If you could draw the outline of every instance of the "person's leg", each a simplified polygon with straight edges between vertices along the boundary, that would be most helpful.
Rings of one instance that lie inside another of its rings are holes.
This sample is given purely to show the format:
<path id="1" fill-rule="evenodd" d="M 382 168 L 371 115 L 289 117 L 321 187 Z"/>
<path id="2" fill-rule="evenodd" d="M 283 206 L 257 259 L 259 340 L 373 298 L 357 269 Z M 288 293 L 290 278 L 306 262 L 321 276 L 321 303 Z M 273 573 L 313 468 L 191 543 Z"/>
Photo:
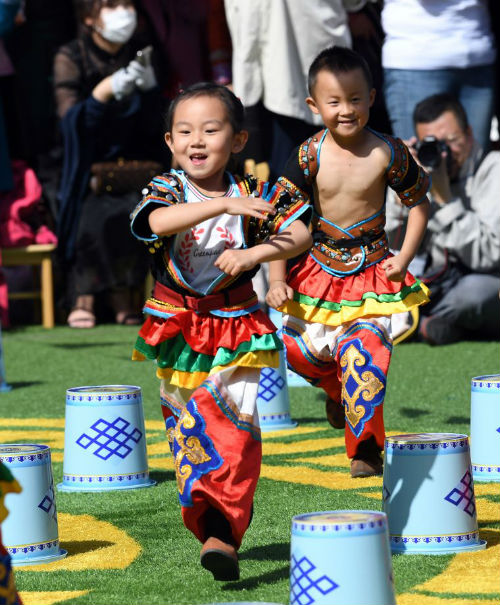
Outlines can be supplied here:
<path id="1" fill-rule="evenodd" d="M 143 315 L 140 310 L 143 298 L 141 291 L 136 288 L 123 287 L 111 290 L 108 294 L 109 303 L 115 315 L 116 323 L 122 325 L 141 325 L 144 320 Z"/>
<path id="2" fill-rule="evenodd" d="M 325 406 L 327 419 L 333 428 L 340 429 L 345 428 L 345 416 L 341 398 L 341 385 L 337 365 L 330 352 L 329 343 L 333 340 L 335 329 L 297 319 L 286 314 L 283 318 L 283 339 L 286 349 L 287 363 L 291 369 L 313 385 L 323 389 L 326 394 Z"/>
<path id="3" fill-rule="evenodd" d="M 332 354 L 335 358 L 341 374 L 342 402 L 345 408 L 346 424 L 345 435 L 347 456 L 352 459 L 351 466 L 351 476 L 356 477 L 382 474 L 382 459 L 380 453 L 383 449 L 385 436 L 383 417 L 383 404 L 386 386 L 386 379 L 392 352 L 392 344 L 390 336 L 390 318 L 359 319 L 344 325 L 342 333 L 338 335 Z"/>
<path id="4" fill-rule="evenodd" d="M 482 274 L 469 274 L 459 279 L 451 288 L 447 290 L 433 308 L 432 313 L 422 320 L 419 330 L 421 337 L 430 344 L 437 345 L 447 344 L 469 338 L 497 338 L 500 334 L 500 301 L 499 297 L 500 283 L 500 278 L 495 276 Z"/>
<path id="5" fill-rule="evenodd" d="M 294 148 L 309 137 L 320 130 L 319 126 L 312 125 L 302 120 L 269 112 L 271 119 L 272 126 L 271 133 L 271 152 L 269 160 L 270 174 L 271 182 L 279 177 L 285 167 L 287 161 Z"/>
<path id="6" fill-rule="evenodd" d="M 94 310 L 94 304 L 95 300 L 93 294 L 81 294 L 77 295 L 73 306 L 67 318 L 68 325 L 73 328 L 94 328 L 96 321 Z"/>
<path id="7" fill-rule="evenodd" d="M 323 388 L 327 394 L 326 407 L 328 421 L 335 428 L 345 427 L 346 453 L 352 459 L 351 476 L 367 476 L 382 473 L 382 461 L 380 453 L 384 446 L 383 401 L 385 393 L 386 378 L 391 356 L 390 318 L 382 318 L 353 321 L 336 328 L 307 322 L 285 315 L 283 319 L 283 337 L 287 351 L 287 360 L 291 368 L 315 386 Z"/>
<path id="8" fill-rule="evenodd" d="M 413 111 L 418 102 L 431 95 L 444 92 L 453 93 L 454 70 L 420 70 L 384 69 L 384 97 L 392 128 L 393 135 L 405 140 L 415 135 L 413 120 Z"/>
<path id="9" fill-rule="evenodd" d="M 490 143 L 490 139 L 491 123 L 494 111 L 495 93 L 495 74 L 494 65 L 489 66 L 477 66 L 472 68 L 457 70 L 460 84 L 458 97 L 466 112 L 474 137 L 485 151 L 489 149 Z"/>
<path id="10" fill-rule="evenodd" d="M 242 165 L 245 159 L 252 159 L 257 163 L 268 161 L 269 146 L 268 142 L 269 132 L 269 125 L 270 123 L 268 113 L 260 101 L 255 105 L 245 107 L 245 112 L 244 129 L 248 131 L 249 135 L 248 143 L 245 146 L 244 150 L 236 155 L 239 161 Z"/>
<path id="11" fill-rule="evenodd" d="M 256 402 L 260 375 L 260 368 L 242 368 L 237 366 L 224 369 L 208 378 L 195 390 L 187 401 L 188 391 L 163 384 L 162 402 L 167 428 L 171 435 L 178 490 L 184 524 L 203 544 L 200 562 L 219 580 L 236 580 L 239 576 L 237 552 L 252 515 L 253 498 L 260 471 L 261 449 L 259 422 Z"/>

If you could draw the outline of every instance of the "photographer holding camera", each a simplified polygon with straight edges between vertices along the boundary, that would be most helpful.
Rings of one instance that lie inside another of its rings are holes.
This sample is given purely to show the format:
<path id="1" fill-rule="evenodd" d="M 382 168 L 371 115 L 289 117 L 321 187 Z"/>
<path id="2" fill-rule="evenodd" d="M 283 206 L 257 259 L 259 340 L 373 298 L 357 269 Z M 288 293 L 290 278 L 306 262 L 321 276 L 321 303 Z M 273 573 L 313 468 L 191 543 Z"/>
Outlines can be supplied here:
<path id="1" fill-rule="evenodd" d="M 431 212 L 426 235 L 420 250 L 420 266 L 409 267 L 431 288 L 431 302 L 422 308 L 418 332 L 422 340 L 434 345 L 446 344 L 469 338 L 497 338 L 500 334 L 500 206 L 498 197 L 500 189 L 500 151 L 493 151 L 485 155 L 475 140 L 464 109 L 452 94 L 443 93 L 430 96 L 416 105 L 413 115 L 416 136 L 407 142 L 413 157 L 431 173 L 432 183 L 429 195 L 431 202 Z M 407 213 L 390 191 L 387 197 L 387 227 L 391 248 L 398 250 L 404 235 Z"/>

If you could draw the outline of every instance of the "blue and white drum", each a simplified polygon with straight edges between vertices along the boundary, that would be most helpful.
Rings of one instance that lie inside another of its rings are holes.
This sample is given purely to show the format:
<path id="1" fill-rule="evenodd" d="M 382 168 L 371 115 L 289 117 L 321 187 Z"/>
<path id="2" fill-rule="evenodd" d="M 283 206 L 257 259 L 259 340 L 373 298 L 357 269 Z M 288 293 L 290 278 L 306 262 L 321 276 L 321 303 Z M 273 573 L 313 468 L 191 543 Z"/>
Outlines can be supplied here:
<path id="1" fill-rule="evenodd" d="M 500 482 L 500 374 L 479 376 L 471 379 L 471 458 L 474 481 L 489 482 Z"/>
<path id="2" fill-rule="evenodd" d="M 291 429 L 296 427 L 298 423 L 291 419 L 287 377 L 285 356 L 284 351 L 280 351 L 280 364 L 279 368 L 264 367 L 261 371 L 258 390 L 257 401 L 257 406 L 261 431 L 269 431 Z"/>
<path id="3" fill-rule="evenodd" d="M 396 603 L 394 593 L 392 566 L 388 538 L 387 519 L 385 513 L 368 510 L 337 510 L 296 515 L 292 520 L 291 542 L 290 591 L 290 605 L 391 605 Z"/>
<path id="4" fill-rule="evenodd" d="M 77 387 L 68 389 L 66 396 L 65 439 L 63 473 L 63 481 L 57 485 L 58 490 L 72 492 L 77 491 L 88 492 L 141 488 L 155 485 L 155 481 L 149 478 L 146 444 L 146 435 L 141 390 L 139 386 L 119 385 Z"/>
<path id="5" fill-rule="evenodd" d="M 386 438 L 383 487 L 383 509 L 388 516 L 390 545 L 393 552 L 408 554 L 444 554 L 483 549 L 486 543 L 479 539 L 474 490 L 468 439 L 466 435 L 450 433 L 397 434 Z"/>
<path id="6" fill-rule="evenodd" d="M 13 566 L 50 563 L 64 558 L 68 552 L 60 548 L 58 530 L 56 503 L 49 446 L 36 444 L 0 444 L 0 460 L 10 471 L 22 488 L 21 494 L 8 494 L 5 498 L 5 504 L 10 513 L 2 524 L 2 534 L 4 545 L 11 556 Z"/>

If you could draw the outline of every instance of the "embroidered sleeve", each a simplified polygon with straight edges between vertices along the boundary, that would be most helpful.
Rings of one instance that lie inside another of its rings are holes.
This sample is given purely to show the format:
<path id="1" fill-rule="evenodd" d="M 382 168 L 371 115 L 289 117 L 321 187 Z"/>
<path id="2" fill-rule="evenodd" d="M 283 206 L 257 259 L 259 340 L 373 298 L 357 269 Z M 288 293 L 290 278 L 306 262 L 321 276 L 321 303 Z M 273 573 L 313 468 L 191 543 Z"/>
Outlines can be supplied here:
<path id="1" fill-rule="evenodd" d="M 179 178 L 171 173 L 166 173 L 152 179 L 141 192 L 143 197 L 131 214 L 131 229 L 132 233 L 136 238 L 147 242 L 151 242 L 158 239 L 158 236 L 151 231 L 148 219 L 150 213 L 158 207 L 171 205 L 184 202 L 184 196 L 182 184 Z"/>
<path id="2" fill-rule="evenodd" d="M 266 240 L 272 235 L 279 233 L 295 220 L 300 219 L 308 225 L 311 219 L 311 208 L 307 195 L 291 183 L 286 187 L 278 182 L 272 187 L 266 182 L 261 181 L 247 174 L 246 179 L 237 179 L 238 186 L 241 194 L 245 196 L 254 195 L 259 197 L 276 207 L 276 211 L 274 215 L 269 214 L 264 220 L 245 216 L 243 220 L 248 245 L 252 246 Z"/>
<path id="3" fill-rule="evenodd" d="M 297 189 L 285 188 L 279 182 L 271 188 L 265 199 L 275 206 L 276 212 L 274 215 L 269 215 L 268 219 L 262 221 L 263 239 L 275 234 L 279 233 L 284 230 L 293 222 L 298 219 L 302 220 L 308 226 L 312 215 L 312 208 L 309 202 L 309 198 L 305 196 L 303 192 Z"/>
<path id="4" fill-rule="evenodd" d="M 304 153 L 304 146 L 307 142 L 296 147 L 290 156 L 283 172 L 273 187 L 269 187 L 262 197 L 275 206 L 277 214 L 269 215 L 267 219 L 257 221 L 256 244 L 265 241 L 269 236 L 279 233 L 288 227 L 293 221 L 300 219 L 308 225 L 312 215 L 312 208 L 310 204 L 312 193 L 312 188 L 306 177 L 307 167 L 301 163 L 301 158 Z"/>
<path id="5" fill-rule="evenodd" d="M 316 167 L 315 161 L 311 164 L 309 154 L 309 148 L 312 143 L 312 137 L 293 150 L 288 160 L 282 173 L 278 179 L 277 185 L 288 192 L 292 196 L 300 194 L 307 200 L 312 199 L 313 192 L 312 187 L 312 180 L 315 176 L 314 168 Z"/>
<path id="6" fill-rule="evenodd" d="M 401 139 L 387 136 L 386 140 L 391 148 L 392 156 L 391 161 L 386 172 L 389 186 L 394 190 L 399 197 L 401 201 L 406 207 L 411 208 L 419 204 L 425 200 L 430 184 L 430 178 L 427 172 L 416 163 L 408 148 Z"/>

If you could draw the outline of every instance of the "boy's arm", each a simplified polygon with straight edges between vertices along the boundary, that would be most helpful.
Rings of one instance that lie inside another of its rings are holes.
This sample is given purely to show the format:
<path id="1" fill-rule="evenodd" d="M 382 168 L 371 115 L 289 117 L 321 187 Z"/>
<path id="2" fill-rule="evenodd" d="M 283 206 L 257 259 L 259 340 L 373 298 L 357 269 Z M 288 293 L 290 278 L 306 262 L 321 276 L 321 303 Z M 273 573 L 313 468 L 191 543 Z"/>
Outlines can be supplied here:
<path id="1" fill-rule="evenodd" d="M 293 290 L 286 282 L 286 260 L 279 260 L 270 262 L 269 267 L 269 289 L 266 297 L 266 301 L 269 306 L 277 309 L 287 301 L 293 299 Z"/>
<path id="2" fill-rule="evenodd" d="M 404 281 L 408 266 L 418 250 L 426 230 L 430 205 L 426 197 L 423 201 L 409 210 L 406 233 L 399 254 L 383 261 L 382 265 L 389 280 L 400 282 Z"/>
<path id="3" fill-rule="evenodd" d="M 272 236 L 265 242 L 250 248 L 234 250 L 227 249 L 220 255 L 215 264 L 219 269 L 229 275 L 234 276 L 244 271 L 250 270 L 254 266 L 263 262 L 285 259 L 296 256 L 312 245 L 312 238 L 308 228 L 301 220 L 296 220 L 278 234 Z"/>

